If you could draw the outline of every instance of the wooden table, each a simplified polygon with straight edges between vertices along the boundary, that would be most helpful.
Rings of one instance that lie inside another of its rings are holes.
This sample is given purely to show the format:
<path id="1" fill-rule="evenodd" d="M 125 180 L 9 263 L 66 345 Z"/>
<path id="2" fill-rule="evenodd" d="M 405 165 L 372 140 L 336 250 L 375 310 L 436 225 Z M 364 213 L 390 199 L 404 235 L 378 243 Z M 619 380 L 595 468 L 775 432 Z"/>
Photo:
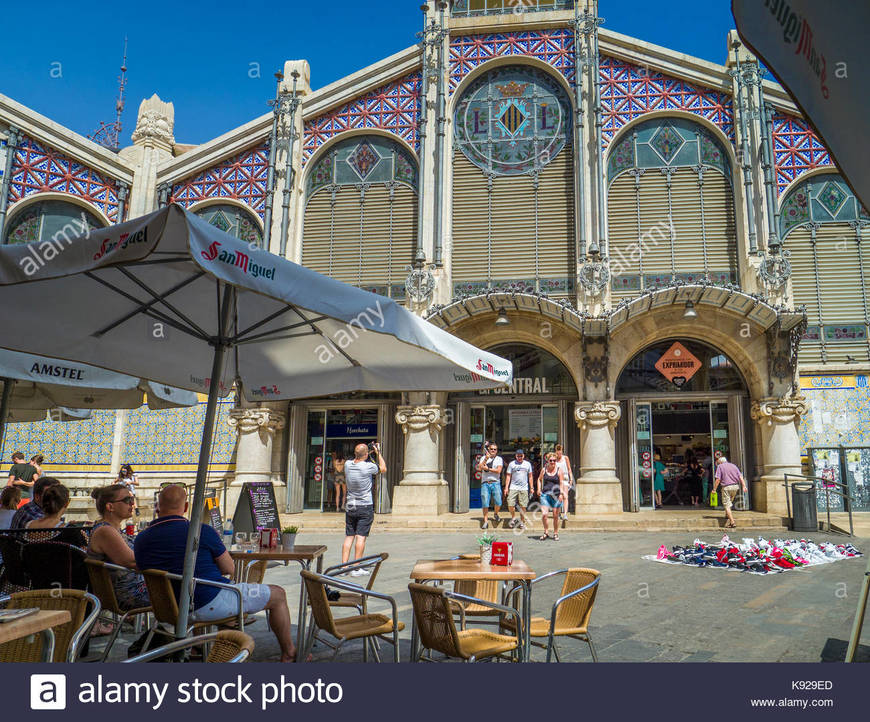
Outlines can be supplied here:
<path id="1" fill-rule="evenodd" d="M 292 548 L 285 549 L 282 545 L 271 549 L 261 548 L 254 550 L 241 549 L 236 544 L 228 550 L 235 563 L 234 582 L 244 582 L 246 577 L 245 570 L 249 562 L 256 561 L 279 561 L 287 564 L 292 561 L 299 563 L 303 570 L 310 570 L 312 562 L 316 560 L 316 573 L 322 573 L 323 558 L 328 547 L 321 545 L 296 545 Z M 297 653 L 301 656 L 304 643 L 307 623 L 307 592 L 305 583 L 300 578 L 300 603 L 297 624 Z M 296 661 L 302 661 L 298 656 Z"/>
<path id="2" fill-rule="evenodd" d="M 445 560 L 421 560 L 416 563 L 410 575 L 411 579 L 418 583 L 433 581 L 459 580 L 514 581 L 520 583 L 522 590 L 522 638 L 521 661 L 529 662 L 530 648 L 531 591 L 531 582 L 536 576 L 533 570 L 523 561 L 516 560 L 509 566 L 495 566 L 481 563 L 479 559 L 468 558 Z M 415 659 L 417 637 L 416 622 L 412 625 L 411 658 Z"/>
<path id="3" fill-rule="evenodd" d="M 0 644 L 16 640 L 40 633 L 43 637 L 42 654 L 42 662 L 53 662 L 55 643 L 53 628 L 60 625 L 71 621 L 70 611 L 65 610 L 41 610 L 41 611 L 11 622 L 0 623 Z"/>

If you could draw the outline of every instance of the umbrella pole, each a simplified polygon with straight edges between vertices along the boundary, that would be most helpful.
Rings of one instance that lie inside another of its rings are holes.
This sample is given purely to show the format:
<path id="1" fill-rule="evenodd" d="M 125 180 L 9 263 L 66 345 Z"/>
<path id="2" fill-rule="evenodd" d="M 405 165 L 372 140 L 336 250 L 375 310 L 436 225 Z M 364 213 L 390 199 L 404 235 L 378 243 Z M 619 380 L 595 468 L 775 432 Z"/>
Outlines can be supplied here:
<path id="1" fill-rule="evenodd" d="M 3 388 L 2 399 L 0 399 L 0 454 L 4 450 L 6 423 L 12 394 L 15 381 L 5 377 L 1 379 L 3 382 Z"/>
<path id="2" fill-rule="evenodd" d="M 189 616 L 193 594 L 193 581 L 196 558 L 198 550 L 205 499 L 205 489 L 214 431 L 214 425 L 221 380 L 223 373 L 227 348 L 225 341 L 228 333 L 233 303 L 234 289 L 228 286 L 224 290 L 221 313 L 219 342 L 215 346 L 211 379 L 200 451 L 194 494 L 190 511 L 190 523 L 186 546 L 182 579 L 180 587 L 179 610 L 175 633 L 178 639 L 186 637 Z"/>

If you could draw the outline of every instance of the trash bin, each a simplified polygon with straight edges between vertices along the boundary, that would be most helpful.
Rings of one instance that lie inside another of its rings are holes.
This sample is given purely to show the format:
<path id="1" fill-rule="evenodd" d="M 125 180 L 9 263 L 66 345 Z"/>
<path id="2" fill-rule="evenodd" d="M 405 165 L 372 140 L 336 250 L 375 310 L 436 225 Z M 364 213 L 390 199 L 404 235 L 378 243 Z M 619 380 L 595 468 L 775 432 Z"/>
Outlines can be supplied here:
<path id="1" fill-rule="evenodd" d="M 791 530 L 803 532 L 814 532 L 818 531 L 817 505 L 815 484 L 811 482 L 799 482 L 791 485 L 792 493 L 792 511 Z"/>

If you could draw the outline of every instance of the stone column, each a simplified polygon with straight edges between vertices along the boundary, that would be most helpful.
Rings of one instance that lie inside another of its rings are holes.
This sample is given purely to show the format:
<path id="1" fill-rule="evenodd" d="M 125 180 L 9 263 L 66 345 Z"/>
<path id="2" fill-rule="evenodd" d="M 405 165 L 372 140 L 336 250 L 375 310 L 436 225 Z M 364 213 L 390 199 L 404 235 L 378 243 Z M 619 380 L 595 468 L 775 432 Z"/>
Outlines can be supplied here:
<path id="1" fill-rule="evenodd" d="M 801 417 L 807 412 L 806 398 L 799 395 L 789 395 L 781 398 L 769 398 L 754 402 L 751 409 L 751 416 L 760 426 L 763 460 L 763 474 L 759 480 L 751 480 L 753 491 L 753 505 L 756 510 L 783 516 L 787 515 L 786 491 L 784 485 L 784 474 L 801 474 L 801 447 L 798 432 Z"/>
<path id="2" fill-rule="evenodd" d="M 394 488 L 392 511 L 395 515 L 435 516 L 448 513 L 449 495 L 448 486 L 440 471 L 439 456 L 439 438 L 444 422 L 444 408 L 438 405 L 398 406 L 395 420 L 403 428 L 405 445 L 403 477 L 399 485 Z"/>
<path id="3" fill-rule="evenodd" d="M 576 495 L 576 512 L 585 514 L 618 513 L 623 511 L 621 483 L 616 474 L 616 463 L 614 434 L 616 426 L 621 416 L 621 407 L 618 401 L 580 402 L 575 404 L 575 419 L 581 432 L 581 459 L 580 476 L 577 480 Z"/>
<path id="4" fill-rule="evenodd" d="M 227 516 L 232 517 L 243 484 L 247 482 L 272 482 L 272 464 L 273 448 L 276 432 L 284 427 L 286 417 L 279 410 L 265 406 L 256 407 L 239 407 L 231 409 L 227 422 L 238 434 L 235 478 L 227 493 Z"/>

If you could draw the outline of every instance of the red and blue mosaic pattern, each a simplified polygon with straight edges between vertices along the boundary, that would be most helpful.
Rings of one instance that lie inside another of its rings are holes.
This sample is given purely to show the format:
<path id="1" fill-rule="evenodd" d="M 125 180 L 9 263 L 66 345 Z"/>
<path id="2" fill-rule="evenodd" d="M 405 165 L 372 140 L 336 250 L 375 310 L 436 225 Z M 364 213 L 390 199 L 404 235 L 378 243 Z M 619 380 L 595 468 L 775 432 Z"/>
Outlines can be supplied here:
<path id="1" fill-rule="evenodd" d="M 100 210 L 111 222 L 118 222 L 118 190 L 115 179 L 104 177 L 91 168 L 51 148 L 42 145 L 28 136 L 23 136 L 15 153 L 9 188 L 9 202 L 13 203 L 40 192 L 66 193 L 88 202 Z"/>
<path id="2" fill-rule="evenodd" d="M 538 31 L 461 36 L 452 39 L 450 45 L 450 91 L 454 91 L 466 75 L 485 62 L 498 57 L 513 56 L 534 57 L 559 70 L 573 86 L 575 76 L 574 37 L 573 29 L 561 28 L 547 31 Z"/>
<path id="3" fill-rule="evenodd" d="M 418 128 L 419 122 L 421 85 L 422 77 L 420 71 L 416 72 L 380 87 L 337 108 L 321 115 L 305 123 L 302 162 L 306 163 L 323 144 L 345 131 L 360 129 L 378 129 L 390 132 L 405 140 L 410 146 L 418 150 L 419 142 Z"/>
<path id="4" fill-rule="evenodd" d="M 623 60 L 611 57 L 602 57 L 600 65 L 601 98 L 603 119 L 602 136 L 603 147 L 607 147 L 620 128 L 642 115 L 650 112 L 664 110 L 680 110 L 698 115 L 717 125 L 730 140 L 734 141 L 734 118 L 732 98 L 726 93 L 696 85 Z"/>
<path id="5" fill-rule="evenodd" d="M 773 143 L 775 158 L 777 188 L 781 194 L 788 185 L 804 173 L 815 168 L 833 165 L 828 151 L 810 128 L 806 122 L 799 118 L 784 114 L 774 114 L 773 119 Z"/>
<path id="6" fill-rule="evenodd" d="M 226 198 L 236 200 L 248 205 L 262 220 L 264 216 L 269 152 L 264 144 L 240 153 L 202 172 L 198 175 L 173 186 L 170 200 L 187 208 L 200 201 L 217 198 Z"/>

